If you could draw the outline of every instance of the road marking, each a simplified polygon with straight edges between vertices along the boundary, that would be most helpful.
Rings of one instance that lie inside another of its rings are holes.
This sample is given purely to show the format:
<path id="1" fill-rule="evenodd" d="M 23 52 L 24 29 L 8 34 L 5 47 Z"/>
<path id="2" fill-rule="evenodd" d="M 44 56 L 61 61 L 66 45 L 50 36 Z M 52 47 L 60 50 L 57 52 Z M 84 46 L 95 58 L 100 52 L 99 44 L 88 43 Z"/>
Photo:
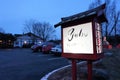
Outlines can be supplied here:
<path id="1" fill-rule="evenodd" d="M 64 59 L 61 57 L 57 58 L 51 58 L 47 60 L 53 60 L 60 59 Z"/>

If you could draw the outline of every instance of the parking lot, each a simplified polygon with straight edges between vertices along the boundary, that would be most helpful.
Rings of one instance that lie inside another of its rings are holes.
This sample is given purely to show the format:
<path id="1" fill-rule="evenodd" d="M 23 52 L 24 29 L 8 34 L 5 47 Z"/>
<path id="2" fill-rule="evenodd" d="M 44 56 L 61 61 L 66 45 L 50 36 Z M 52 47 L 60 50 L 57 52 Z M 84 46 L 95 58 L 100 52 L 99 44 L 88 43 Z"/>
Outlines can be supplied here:
<path id="1" fill-rule="evenodd" d="M 40 52 L 33 53 L 31 50 L 32 49 L 25 49 L 22 48 L 18 49 L 0 49 L 0 80 L 40 80 L 40 78 L 41 78 L 46 74 L 53 70 L 64 66 L 69 64 L 67 59 L 60 57 L 55 56 L 51 54 L 44 54 Z"/>

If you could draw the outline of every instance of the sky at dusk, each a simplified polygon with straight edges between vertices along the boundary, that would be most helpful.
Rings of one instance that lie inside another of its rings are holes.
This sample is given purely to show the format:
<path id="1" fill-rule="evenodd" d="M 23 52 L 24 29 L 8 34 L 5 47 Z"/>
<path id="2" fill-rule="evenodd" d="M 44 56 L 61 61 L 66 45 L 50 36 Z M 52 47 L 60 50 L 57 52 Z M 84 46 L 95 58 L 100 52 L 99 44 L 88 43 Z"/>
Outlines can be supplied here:
<path id="1" fill-rule="evenodd" d="M 21 34 L 23 33 L 23 30 L 25 21 L 27 21 L 31 19 L 34 19 L 40 21 L 44 21 L 48 22 L 52 25 L 56 24 L 56 23 L 60 22 L 61 17 L 64 17 L 72 15 L 78 13 L 88 10 L 89 4 L 93 2 L 95 0 L 0 0 L 0 27 L 4 29 L 6 33 Z M 56 29 L 59 34 L 60 34 L 60 33 L 59 29 Z"/>

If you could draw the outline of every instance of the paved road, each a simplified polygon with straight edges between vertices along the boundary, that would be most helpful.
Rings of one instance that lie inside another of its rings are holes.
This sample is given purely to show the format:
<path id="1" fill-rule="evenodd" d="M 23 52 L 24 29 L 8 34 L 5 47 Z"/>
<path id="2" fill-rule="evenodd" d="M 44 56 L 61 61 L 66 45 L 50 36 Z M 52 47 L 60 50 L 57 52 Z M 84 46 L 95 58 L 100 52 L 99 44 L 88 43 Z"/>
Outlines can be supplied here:
<path id="1" fill-rule="evenodd" d="M 0 49 L 0 80 L 40 80 L 44 75 L 53 70 L 59 68 L 63 66 L 68 65 L 68 60 L 65 59 L 61 57 L 56 57 L 50 54 L 43 54 L 39 52 L 40 53 L 31 53 L 33 52 L 29 49 L 7 49 L 3 50 L 5 49 Z"/>

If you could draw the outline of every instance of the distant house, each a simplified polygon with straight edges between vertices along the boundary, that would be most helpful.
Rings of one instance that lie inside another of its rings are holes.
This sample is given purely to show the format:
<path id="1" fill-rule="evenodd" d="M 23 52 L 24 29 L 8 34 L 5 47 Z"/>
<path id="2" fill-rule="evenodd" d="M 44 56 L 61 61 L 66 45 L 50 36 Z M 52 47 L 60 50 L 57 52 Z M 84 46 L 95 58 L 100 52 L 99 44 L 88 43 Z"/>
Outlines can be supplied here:
<path id="1" fill-rule="evenodd" d="M 15 35 L 16 39 L 14 42 L 14 47 L 29 47 L 34 44 L 37 44 L 42 42 L 42 39 L 41 38 L 37 36 L 32 33 L 28 33 L 21 35 L 22 34 L 17 34 Z"/>

